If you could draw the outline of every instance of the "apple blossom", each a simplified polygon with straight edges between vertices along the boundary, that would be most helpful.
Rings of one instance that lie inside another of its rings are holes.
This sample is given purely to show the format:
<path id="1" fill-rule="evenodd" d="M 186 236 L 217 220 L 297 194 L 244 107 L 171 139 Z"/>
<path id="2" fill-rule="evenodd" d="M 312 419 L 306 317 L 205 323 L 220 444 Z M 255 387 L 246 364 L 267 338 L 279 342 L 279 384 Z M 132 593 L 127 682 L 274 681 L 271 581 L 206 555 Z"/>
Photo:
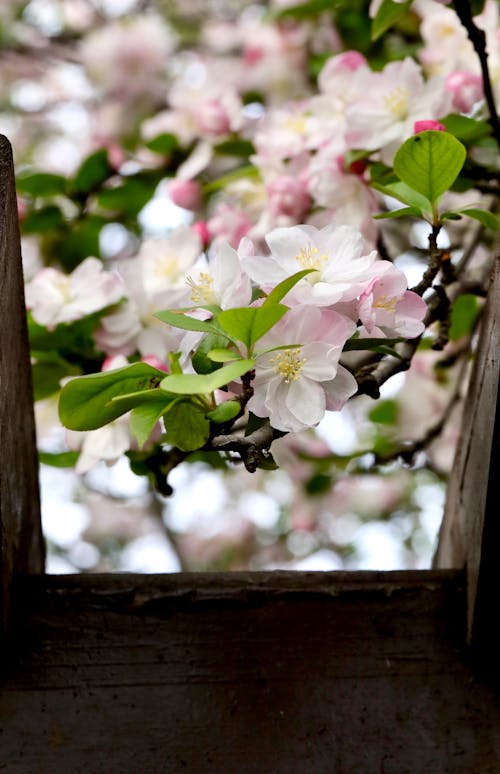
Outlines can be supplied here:
<path id="1" fill-rule="evenodd" d="M 329 225 L 321 229 L 308 225 L 300 225 L 287 228 L 276 228 L 265 237 L 271 254 L 267 256 L 249 256 L 243 265 L 254 281 L 265 287 L 270 287 L 297 272 L 307 268 L 313 272 L 300 281 L 287 297 L 295 303 L 329 306 L 341 301 L 349 301 L 356 297 L 374 274 L 377 253 L 373 250 L 366 253 L 363 238 L 358 230 L 350 226 Z"/>
<path id="2" fill-rule="evenodd" d="M 49 330 L 55 328 L 58 324 L 73 322 L 102 309 L 118 303 L 125 295 L 125 285 L 116 272 L 110 272 L 105 270 L 101 261 L 93 257 L 88 257 L 69 275 L 52 267 L 42 268 L 26 286 L 26 303 L 35 321 L 40 325 L 46 326 Z"/>
<path id="3" fill-rule="evenodd" d="M 379 262 L 379 264 L 387 264 L 387 269 L 379 276 L 372 279 L 360 296 L 357 311 L 359 318 L 363 325 L 361 335 L 366 334 L 373 337 L 396 336 L 407 338 L 412 338 L 421 334 L 425 328 L 423 320 L 427 310 L 427 305 L 416 293 L 407 290 L 407 280 L 404 274 L 387 262 Z"/>
<path id="4" fill-rule="evenodd" d="M 338 364 L 344 343 L 355 329 L 355 324 L 335 312 L 302 305 L 290 310 L 285 316 L 259 343 L 264 352 L 257 357 L 253 386 L 254 393 L 247 407 L 258 416 L 264 417 L 268 416 L 272 426 L 286 432 L 294 432 L 317 425 L 323 417 L 326 409 L 334 405 L 339 408 L 357 391 L 356 381 L 348 371 Z M 275 347 L 281 348 L 268 352 L 264 351 Z"/>

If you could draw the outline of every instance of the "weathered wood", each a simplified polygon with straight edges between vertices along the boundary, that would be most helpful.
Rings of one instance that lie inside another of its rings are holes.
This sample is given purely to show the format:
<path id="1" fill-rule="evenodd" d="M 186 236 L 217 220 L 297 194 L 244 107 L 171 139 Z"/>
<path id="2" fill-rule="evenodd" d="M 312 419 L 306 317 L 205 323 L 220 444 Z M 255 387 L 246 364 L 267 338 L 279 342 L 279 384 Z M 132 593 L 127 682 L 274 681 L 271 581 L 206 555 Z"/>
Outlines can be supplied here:
<path id="1" fill-rule="evenodd" d="M 495 650 L 497 663 L 500 643 L 494 612 L 497 606 L 500 593 L 500 566 L 498 552 L 500 544 L 499 501 L 498 494 L 500 427 L 499 378 L 500 368 L 500 259 L 496 258 L 491 284 L 481 326 L 481 333 L 465 405 L 461 437 L 457 447 L 435 562 L 436 567 L 467 568 L 468 637 L 470 642 L 475 638 L 475 647 L 479 653 L 482 649 Z"/>
<path id="2" fill-rule="evenodd" d="M 40 523 L 37 464 L 31 384 L 31 376 L 22 275 L 20 243 L 11 148 L 6 138 L 0 134 L 0 392 L 0 640 L 7 621 L 12 578 L 15 573 L 38 572 L 43 571 L 43 547 Z"/>
<path id="3" fill-rule="evenodd" d="M 24 580 L 15 604 L 21 618 L 11 644 L 11 662 L 3 682 L 0 701 L 0 769 L 13 774 L 49 773 L 136 774 L 140 772 L 190 773 L 363 774 L 486 774 L 500 771 L 500 700 L 488 687 L 476 681 L 464 656 L 464 589 L 460 572 L 428 572 L 408 573 L 270 573 L 152 576 L 50 577 Z"/>

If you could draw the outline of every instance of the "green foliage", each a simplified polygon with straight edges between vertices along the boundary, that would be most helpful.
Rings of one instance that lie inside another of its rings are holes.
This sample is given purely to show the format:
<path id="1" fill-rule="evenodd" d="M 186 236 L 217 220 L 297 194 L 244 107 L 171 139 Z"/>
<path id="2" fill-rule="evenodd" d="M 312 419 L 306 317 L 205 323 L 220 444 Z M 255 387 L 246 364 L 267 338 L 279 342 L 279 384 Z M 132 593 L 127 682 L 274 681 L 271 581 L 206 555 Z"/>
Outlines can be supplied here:
<path id="1" fill-rule="evenodd" d="M 65 219 L 61 210 L 57 205 L 48 205 L 32 211 L 27 214 L 22 223 L 22 229 L 24 234 L 50 234 L 59 231 L 65 227 Z"/>
<path id="2" fill-rule="evenodd" d="M 214 147 L 214 151 L 220 155 L 242 157 L 247 158 L 256 152 L 253 144 L 247 140 L 236 137 L 217 144 Z"/>
<path id="3" fill-rule="evenodd" d="M 403 3 L 398 3 L 393 0 L 383 0 L 372 23 L 372 39 L 377 40 L 404 16 L 407 12 L 412 4 L 412 0 L 407 0 Z"/>
<path id="4" fill-rule="evenodd" d="M 184 452 L 190 452 L 202 448 L 207 441 L 210 435 L 210 422 L 207 418 L 203 409 L 199 406 L 189 400 L 179 400 L 173 407 L 165 419 L 166 439 L 168 443 Z"/>
<path id="5" fill-rule="evenodd" d="M 450 320 L 449 337 L 451 341 L 455 341 L 471 333 L 479 312 L 479 307 L 477 297 L 471 294 L 463 294 L 456 299 L 452 306 Z"/>
<path id="6" fill-rule="evenodd" d="M 181 395 L 197 395 L 210 394 L 215 390 L 224 387 L 231 381 L 243 375 L 253 368 L 255 364 L 255 360 L 245 359 L 236 361 L 209 374 L 174 374 L 167 376 L 161 381 L 160 386 L 165 391 Z"/>
<path id="7" fill-rule="evenodd" d="M 146 143 L 146 147 L 153 152 L 156 153 L 167 156 L 171 154 L 178 146 L 178 142 L 175 135 L 168 133 L 162 133 Z"/>
<path id="8" fill-rule="evenodd" d="M 447 132 L 431 130 L 419 133 L 409 138 L 398 150 L 394 159 L 394 171 L 399 178 L 411 188 L 434 204 L 441 195 L 450 188 L 460 172 L 466 157 L 466 149 L 457 139 Z"/>
<path id="9" fill-rule="evenodd" d="M 52 453 L 39 450 L 38 453 L 38 458 L 40 463 L 59 468 L 67 468 L 74 467 L 76 464 L 80 453 L 76 451 L 69 451 L 57 453 Z"/>
<path id="10" fill-rule="evenodd" d="M 165 373 L 145 363 L 137 363 L 118 369 L 101 373 L 87 375 L 73 380 L 66 384 L 62 390 L 59 405 L 59 415 L 62 423 L 71 430 L 89 430 L 96 429 L 110 422 L 128 411 L 130 407 L 125 401 L 112 401 L 114 397 L 127 395 L 157 387 Z"/>
<path id="11" fill-rule="evenodd" d="M 223 424 L 232 420 L 237 417 L 241 410 L 240 402 L 229 400 L 220 404 L 213 410 L 207 413 L 206 415 L 214 424 Z"/>
<path id="12" fill-rule="evenodd" d="M 308 2 L 293 5 L 277 11 L 272 14 L 272 18 L 277 19 L 283 19 L 304 20 L 317 17 L 318 15 L 328 11 L 332 11 L 346 4 L 346 0 L 308 0 Z"/>
<path id="13" fill-rule="evenodd" d="M 37 173 L 25 176 L 19 176 L 17 179 L 17 189 L 20 194 L 28 195 L 32 197 L 47 197 L 65 193 L 67 185 L 67 181 L 65 177 L 59 175 L 47 173 Z"/>
<path id="14" fill-rule="evenodd" d="M 142 448 L 148 439 L 154 427 L 164 413 L 171 407 L 173 402 L 170 397 L 163 394 L 159 390 L 155 390 L 157 397 L 151 400 L 139 404 L 131 410 L 130 419 L 130 427 L 131 435 L 136 438 L 139 448 Z"/>
<path id="15" fill-rule="evenodd" d="M 453 136 L 466 145 L 473 145 L 479 140 L 489 136 L 492 132 L 491 126 L 487 121 L 474 119 L 460 114 L 450 114 L 440 121 Z"/>
<path id="16" fill-rule="evenodd" d="M 242 342 L 251 352 L 255 343 L 271 329 L 289 309 L 281 304 L 265 304 L 260 307 L 240 308 L 226 310 L 218 315 L 218 323 L 232 338 Z"/>
<path id="17" fill-rule="evenodd" d="M 85 159 L 80 166 L 71 182 L 71 186 L 77 194 L 87 194 L 100 188 L 104 181 L 109 177 L 112 172 L 111 168 L 108 162 L 107 152 L 104 148 L 95 152 Z"/>
<path id="18" fill-rule="evenodd" d="M 201 341 L 192 357 L 192 364 L 195 371 L 200 374 L 208 374 L 220 368 L 220 363 L 210 356 L 211 351 L 220 347 L 222 348 L 227 341 L 225 335 L 213 334 L 207 334 Z M 237 359 L 240 357 L 239 353 L 229 350 L 221 350 L 234 356 L 227 359 L 231 360 Z"/>
<path id="19" fill-rule="evenodd" d="M 378 401 L 377 405 L 368 414 L 370 421 L 381 424 L 394 425 L 398 419 L 398 405 L 396 401 L 391 399 Z"/>
<path id="20" fill-rule="evenodd" d="M 39 352 L 32 352 L 32 357 L 35 361 L 32 366 L 33 389 L 35 401 L 44 399 L 59 391 L 61 380 L 70 375 L 76 375 L 82 373 L 78 367 L 73 365 L 63 358 L 55 351 Z"/>

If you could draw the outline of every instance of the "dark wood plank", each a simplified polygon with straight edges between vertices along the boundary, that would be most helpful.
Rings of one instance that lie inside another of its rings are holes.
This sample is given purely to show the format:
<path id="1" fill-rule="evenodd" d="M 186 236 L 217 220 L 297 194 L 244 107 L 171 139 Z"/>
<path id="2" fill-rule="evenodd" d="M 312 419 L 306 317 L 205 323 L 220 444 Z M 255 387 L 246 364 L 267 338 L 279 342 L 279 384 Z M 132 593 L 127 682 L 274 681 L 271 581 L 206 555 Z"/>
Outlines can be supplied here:
<path id="1" fill-rule="evenodd" d="M 15 572 L 41 572 L 43 568 L 43 549 L 40 521 L 36 450 L 32 398 L 30 362 L 26 326 L 19 231 L 11 147 L 6 138 L 0 134 L 0 396 L 0 640 L 7 621 L 11 583 Z"/>
<path id="2" fill-rule="evenodd" d="M 468 633 L 470 643 L 475 638 L 475 648 L 483 661 L 487 651 L 498 654 L 500 647 L 500 637 L 494 614 L 500 593 L 500 564 L 498 560 L 500 542 L 499 471 L 500 418 L 499 387 L 500 361 L 500 258 L 496 257 L 490 289 L 482 322 L 480 338 L 464 409 L 463 427 L 455 458 L 435 562 L 436 567 L 467 567 Z M 496 655 L 490 666 L 499 661 Z"/>
<path id="3" fill-rule="evenodd" d="M 500 771 L 500 698 L 474 678 L 464 654 L 464 590 L 461 573 L 431 572 L 412 573 L 272 573 L 152 576 L 50 577 L 23 581 L 15 607 L 22 613 L 11 643 L 11 663 L 4 677 L 0 701 L 0 769 L 13 774 L 143 773 L 337 774 L 486 774 Z"/>

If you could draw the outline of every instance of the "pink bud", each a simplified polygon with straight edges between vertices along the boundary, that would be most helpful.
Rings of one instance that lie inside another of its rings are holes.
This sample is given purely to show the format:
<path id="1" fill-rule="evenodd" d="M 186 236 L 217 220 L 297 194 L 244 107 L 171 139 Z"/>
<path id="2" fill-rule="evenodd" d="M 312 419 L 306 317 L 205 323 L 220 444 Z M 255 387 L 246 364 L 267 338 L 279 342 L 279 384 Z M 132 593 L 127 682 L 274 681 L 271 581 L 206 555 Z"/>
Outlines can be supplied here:
<path id="1" fill-rule="evenodd" d="M 179 178 L 175 178 L 168 182 L 168 190 L 171 200 L 178 206 L 190 210 L 195 210 L 201 205 L 201 187 L 197 182 L 190 180 Z"/>
<path id="2" fill-rule="evenodd" d="M 107 145 L 107 154 L 108 162 L 111 168 L 118 171 L 124 163 L 126 159 L 126 154 L 122 146 L 117 143 L 112 142 Z"/>
<path id="3" fill-rule="evenodd" d="M 359 52 L 354 50 L 350 50 L 340 55 L 336 58 L 338 64 L 345 69 L 353 71 L 357 70 L 360 67 L 367 64 L 366 58 Z"/>
<path id="4" fill-rule="evenodd" d="M 445 88 L 453 94 L 453 107 L 461 112 L 467 113 L 471 111 L 475 103 L 483 98 L 483 84 L 480 76 L 466 71 L 456 71 L 449 74 L 446 79 Z"/>
<path id="5" fill-rule="evenodd" d="M 256 65 L 263 57 L 264 53 L 263 49 L 259 46 L 255 45 L 250 45 L 245 48 L 243 56 L 243 61 L 245 65 L 252 66 Z"/>
<path id="6" fill-rule="evenodd" d="M 206 222 L 201 220 L 194 222 L 191 226 L 192 230 L 197 233 L 204 247 L 208 245 L 211 239 L 211 235 L 208 227 Z"/>
<path id="7" fill-rule="evenodd" d="M 367 167 L 367 162 L 363 159 L 353 160 L 347 167 L 345 158 L 343 155 L 339 155 L 336 159 L 338 169 L 342 173 L 347 173 L 354 174 L 359 176 L 363 175 Z"/>
<path id="8" fill-rule="evenodd" d="M 148 364 L 157 369 L 165 372 L 169 371 L 168 365 L 155 355 L 153 354 L 149 354 L 141 358 L 141 361 Z"/>
<path id="9" fill-rule="evenodd" d="M 211 99 L 202 103 L 197 112 L 197 120 L 202 132 L 216 136 L 226 134 L 230 131 L 231 126 L 229 117 L 226 109 L 218 99 Z"/>
<path id="10" fill-rule="evenodd" d="M 26 202 L 18 197 L 17 198 L 17 209 L 19 222 L 23 222 L 22 221 L 25 217 L 27 213 L 27 207 Z"/>
<path id="11" fill-rule="evenodd" d="M 430 130 L 443 131 L 447 131 L 446 127 L 438 121 L 432 120 L 424 120 L 420 121 L 416 121 L 414 124 L 414 134 Z"/>

